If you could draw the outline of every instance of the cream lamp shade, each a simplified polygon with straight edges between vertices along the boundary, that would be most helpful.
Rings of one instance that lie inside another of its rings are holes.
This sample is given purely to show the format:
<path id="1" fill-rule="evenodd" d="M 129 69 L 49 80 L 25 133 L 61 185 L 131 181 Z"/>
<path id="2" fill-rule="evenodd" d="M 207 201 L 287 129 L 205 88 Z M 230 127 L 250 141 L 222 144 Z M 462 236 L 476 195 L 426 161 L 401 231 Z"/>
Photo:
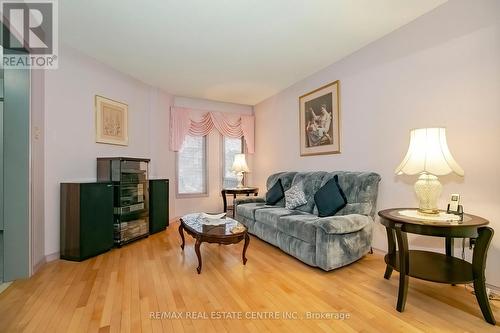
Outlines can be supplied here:
<path id="1" fill-rule="evenodd" d="M 438 176 L 448 174 L 454 172 L 460 176 L 464 176 L 464 171 L 453 158 L 450 152 L 447 144 L 445 128 L 421 128 L 411 130 L 410 135 L 410 142 L 407 154 L 395 171 L 399 175 L 403 174 L 412 175 L 419 174 L 423 172 Z"/>
<path id="2" fill-rule="evenodd" d="M 232 167 L 232 171 L 236 173 L 241 172 L 248 172 L 250 171 L 246 162 L 245 154 L 236 154 L 234 160 Z"/>
<path id="3" fill-rule="evenodd" d="M 236 173 L 238 183 L 237 187 L 242 189 L 243 185 L 243 174 L 244 172 L 248 172 L 250 171 L 246 162 L 245 155 L 246 154 L 236 154 L 234 160 L 231 170 Z"/>
<path id="4" fill-rule="evenodd" d="M 437 176 L 445 175 L 453 172 L 460 176 L 464 176 L 464 171 L 454 159 L 450 152 L 447 144 L 445 128 L 420 128 L 411 130 L 410 135 L 410 142 L 408 151 L 400 165 L 396 168 L 395 173 L 398 175 L 404 174 L 411 175 L 420 175 L 414 187 L 419 201 L 419 212 L 425 214 L 438 214 L 437 202 L 442 190 L 442 186 Z"/>

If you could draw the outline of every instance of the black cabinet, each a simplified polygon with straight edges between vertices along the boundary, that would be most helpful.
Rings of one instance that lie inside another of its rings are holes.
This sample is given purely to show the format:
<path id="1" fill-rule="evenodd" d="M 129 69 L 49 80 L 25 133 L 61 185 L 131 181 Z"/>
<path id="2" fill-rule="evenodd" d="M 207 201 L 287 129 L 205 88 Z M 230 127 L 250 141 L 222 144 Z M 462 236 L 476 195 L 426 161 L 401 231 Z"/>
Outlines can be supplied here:
<path id="1" fill-rule="evenodd" d="M 97 159 L 97 175 L 98 181 L 112 182 L 113 188 L 113 201 L 112 206 L 114 210 L 114 241 L 117 246 L 121 246 L 125 244 L 149 235 L 149 196 L 148 167 L 149 159 L 121 157 L 105 157 Z"/>
<path id="2" fill-rule="evenodd" d="M 152 234 L 160 231 L 165 230 L 169 223 L 169 179 L 156 179 L 149 181 L 149 198 L 150 206 L 149 210 L 150 226 L 150 233 Z"/>
<path id="3" fill-rule="evenodd" d="M 80 261 L 104 252 L 110 250 L 113 246 L 113 187 L 111 183 L 99 183 L 61 183 L 60 242 L 61 246 L 60 255 L 61 259 Z"/>

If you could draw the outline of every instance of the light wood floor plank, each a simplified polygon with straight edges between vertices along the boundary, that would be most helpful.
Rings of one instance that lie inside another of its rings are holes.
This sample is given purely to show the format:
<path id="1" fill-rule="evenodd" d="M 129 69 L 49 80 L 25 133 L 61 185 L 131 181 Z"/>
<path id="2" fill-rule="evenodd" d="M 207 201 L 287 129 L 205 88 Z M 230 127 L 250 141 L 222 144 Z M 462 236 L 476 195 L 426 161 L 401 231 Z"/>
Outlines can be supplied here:
<path id="1" fill-rule="evenodd" d="M 0 332 L 263 332 L 270 331 L 287 332 L 487 332 L 500 331 L 499 327 L 491 326 L 484 321 L 474 296 L 462 286 L 443 285 L 411 279 L 405 313 L 395 311 L 399 275 L 395 272 L 391 280 L 383 279 L 384 267 L 383 257 L 378 254 L 368 255 L 354 264 L 329 272 L 308 266 L 253 236 L 247 253 L 248 261 L 245 267 L 241 261 L 242 243 L 228 246 L 202 244 L 203 270 L 199 276 L 196 272 L 197 260 L 194 250 L 194 241 L 187 234 L 185 250 L 181 252 L 177 221 L 172 221 L 168 230 L 80 263 L 57 260 L 47 264 L 30 279 L 16 281 L 0 295 Z M 305 319 L 307 312 L 322 313 L 347 312 L 350 317 L 344 320 L 324 319 Z M 252 317 L 275 311 L 298 316 L 301 320 L 264 318 L 260 321 Z M 242 313 L 243 319 L 215 319 L 213 314 L 230 313 Z M 151 319 L 151 313 L 169 314 L 180 311 L 182 319 L 167 318 Z M 492 307 L 496 316 L 500 320 L 500 305 L 492 301 Z M 196 319 L 186 314 L 193 313 L 209 317 Z"/>

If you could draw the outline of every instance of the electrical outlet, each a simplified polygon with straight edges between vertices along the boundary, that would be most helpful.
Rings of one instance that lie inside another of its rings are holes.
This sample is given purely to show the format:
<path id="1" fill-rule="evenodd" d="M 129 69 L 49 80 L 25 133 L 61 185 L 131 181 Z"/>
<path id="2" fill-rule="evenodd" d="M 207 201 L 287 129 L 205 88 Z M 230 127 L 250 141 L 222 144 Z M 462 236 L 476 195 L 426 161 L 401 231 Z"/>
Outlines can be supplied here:
<path id="1" fill-rule="evenodd" d="M 469 238 L 469 249 L 472 250 L 476 242 L 476 238 Z"/>

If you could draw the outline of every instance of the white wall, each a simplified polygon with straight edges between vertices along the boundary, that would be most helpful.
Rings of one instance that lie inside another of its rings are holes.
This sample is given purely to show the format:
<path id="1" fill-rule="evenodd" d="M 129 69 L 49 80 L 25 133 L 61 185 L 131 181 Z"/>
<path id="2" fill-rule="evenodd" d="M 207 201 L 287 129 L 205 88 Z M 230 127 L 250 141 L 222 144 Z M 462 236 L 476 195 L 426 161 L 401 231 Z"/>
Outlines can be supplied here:
<path id="1" fill-rule="evenodd" d="M 151 158 L 150 169 L 150 178 L 170 178 L 170 216 L 172 217 L 195 211 L 216 211 L 222 208 L 222 200 L 220 196 L 220 182 L 210 181 L 210 196 L 198 199 L 175 199 L 175 154 L 169 150 L 169 111 L 174 102 L 173 96 L 112 69 L 63 44 L 60 50 L 59 70 L 45 71 L 45 169 L 45 255 L 50 259 L 56 258 L 59 251 L 59 230 L 60 182 L 96 181 L 96 157 L 113 156 L 123 156 Z M 127 147 L 95 143 L 95 133 L 94 98 L 96 94 L 126 103 L 129 108 L 129 144 Z M 175 97 L 175 105 L 213 111 L 243 113 L 248 114 L 253 112 L 252 107 L 248 106 L 181 97 Z M 210 154 L 209 161 L 210 179 L 217 179 L 220 175 L 220 139 L 218 133 L 214 132 L 210 135 Z"/>
<path id="2" fill-rule="evenodd" d="M 223 207 L 222 198 L 220 193 L 222 185 L 221 177 L 222 175 L 222 141 L 221 136 L 218 131 L 214 130 L 207 138 L 208 160 L 208 196 L 193 198 L 176 198 L 175 203 L 175 212 L 176 216 L 181 216 L 187 213 L 195 211 L 216 212 L 222 211 Z M 174 101 L 174 105 L 178 107 L 184 107 L 199 110 L 245 114 L 253 114 L 253 109 L 251 106 L 236 104 L 211 101 L 207 100 L 182 97 L 175 97 Z M 252 160 L 252 156 L 247 154 L 247 162 L 251 170 L 253 169 Z M 172 185 L 172 197 L 175 197 L 175 184 Z M 251 173 L 246 182 L 251 185 Z"/>
<path id="3" fill-rule="evenodd" d="M 95 61 L 68 47 L 62 46 L 60 54 L 60 66 L 58 70 L 46 71 L 45 80 L 45 200 L 45 254 L 48 255 L 59 252 L 59 183 L 69 181 L 96 181 L 96 157 L 113 156 L 127 156 L 152 158 L 151 168 L 154 176 L 169 176 L 169 171 L 164 159 L 153 158 L 152 151 L 157 152 L 158 147 L 151 144 L 150 133 L 161 133 L 162 122 L 168 117 L 161 115 L 168 112 L 168 105 L 172 97 Z M 94 96 L 97 94 L 126 103 L 129 107 L 129 144 L 127 147 L 95 143 L 95 135 Z M 166 136 L 159 134 L 157 140 L 164 140 Z M 156 116 L 157 121 L 151 121 L 152 113 Z M 163 130 L 169 125 L 165 122 Z"/>
<path id="4" fill-rule="evenodd" d="M 174 190 L 175 172 L 174 165 L 175 157 L 175 153 L 169 150 L 169 122 L 170 108 L 173 104 L 174 97 L 155 88 L 149 88 L 149 121 L 150 125 L 148 134 L 151 161 L 149 170 L 151 179 L 169 179 L 169 211 L 170 217 L 175 216 L 174 202 L 175 198 L 172 194 Z"/>
<path id="5" fill-rule="evenodd" d="M 396 176 L 392 173 L 407 151 L 410 128 L 440 126 L 447 127 L 448 143 L 453 155 L 465 171 L 465 178 L 451 175 L 441 178 L 444 188 L 439 207 L 444 207 L 451 193 L 461 193 L 465 211 L 488 218 L 497 233 L 490 248 L 487 270 L 488 283 L 500 286 L 500 200 L 500 179 L 497 173 L 500 168 L 500 74 L 500 2 L 456 0 L 449 2 L 348 57 L 297 83 L 278 94 L 255 106 L 256 122 L 256 155 L 254 161 L 254 178 L 256 185 L 263 187 L 267 176 L 275 172 L 285 170 L 368 170 L 378 172 L 381 176 L 378 208 L 416 206 L 417 202 L 412 187 L 416 177 Z M 340 80 L 342 143 L 342 154 L 310 157 L 299 157 L 298 108 L 298 96 L 336 80 Z M 427 237 L 412 237 L 410 246 L 419 247 L 442 248 L 443 242 Z M 386 236 L 382 227 L 378 224 L 373 246 L 386 250 Z"/>

